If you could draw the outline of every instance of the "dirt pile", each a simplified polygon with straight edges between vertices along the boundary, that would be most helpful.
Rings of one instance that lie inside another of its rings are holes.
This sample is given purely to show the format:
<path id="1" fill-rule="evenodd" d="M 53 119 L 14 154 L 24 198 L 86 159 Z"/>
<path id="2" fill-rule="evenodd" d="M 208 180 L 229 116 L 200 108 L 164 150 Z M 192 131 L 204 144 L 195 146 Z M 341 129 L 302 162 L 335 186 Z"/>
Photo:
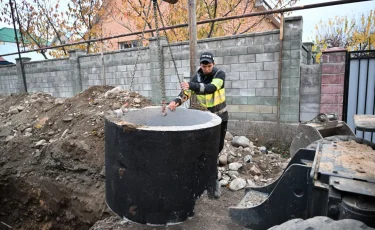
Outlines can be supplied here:
<path id="1" fill-rule="evenodd" d="M 0 98 L 0 216 L 0 220 L 14 228 L 31 229 L 87 229 L 97 220 L 107 215 L 107 208 L 104 201 L 104 122 L 103 115 L 108 111 L 123 107 L 132 108 L 139 108 L 152 105 L 151 102 L 136 93 L 123 91 L 107 86 L 95 86 L 72 98 L 67 99 L 55 98 L 47 94 L 40 93 L 16 95 Z"/>

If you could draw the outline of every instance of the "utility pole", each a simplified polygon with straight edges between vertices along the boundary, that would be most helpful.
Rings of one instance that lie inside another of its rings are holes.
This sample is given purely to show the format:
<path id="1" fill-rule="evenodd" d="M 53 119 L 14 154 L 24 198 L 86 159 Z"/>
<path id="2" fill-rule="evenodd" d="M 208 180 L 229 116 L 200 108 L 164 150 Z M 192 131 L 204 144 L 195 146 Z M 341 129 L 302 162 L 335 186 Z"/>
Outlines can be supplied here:
<path id="1" fill-rule="evenodd" d="M 196 66 L 197 60 L 197 33 L 196 26 L 197 28 L 196 15 L 196 0 L 188 0 L 189 19 L 188 23 L 189 27 L 189 37 L 190 57 L 190 79 L 192 80 L 193 77 L 197 70 L 197 64 Z M 193 94 L 190 100 L 190 104 L 189 107 L 190 107 L 195 104 L 197 99 L 196 98 Z"/>
<path id="2" fill-rule="evenodd" d="M 196 0 L 189 0 L 188 2 L 189 16 L 189 36 L 190 56 L 190 72 L 191 80 L 194 75 L 197 69 L 197 64 L 196 66 L 197 60 L 197 33 L 196 26 L 197 28 L 196 15 Z"/>

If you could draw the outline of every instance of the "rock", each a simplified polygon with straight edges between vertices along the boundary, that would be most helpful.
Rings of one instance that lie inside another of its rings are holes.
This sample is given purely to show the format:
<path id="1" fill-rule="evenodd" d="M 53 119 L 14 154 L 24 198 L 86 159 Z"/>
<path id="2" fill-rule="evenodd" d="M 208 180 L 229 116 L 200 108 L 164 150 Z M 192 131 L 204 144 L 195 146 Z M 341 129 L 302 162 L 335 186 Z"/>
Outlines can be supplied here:
<path id="1" fill-rule="evenodd" d="M 265 146 L 263 146 L 259 148 L 259 151 L 264 154 L 267 154 L 267 150 Z"/>
<path id="2" fill-rule="evenodd" d="M 259 176 L 254 176 L 254 181 L 258 182 L 260 180 Z"/>
<path id="3" fill-rule="evenodd" d="M 219 182 L 221 186 L 225 186 L 228 185 L 229 182 L 228 181 L 223 179 L 224 180 L 220 180 Z"/>
<path id="4" fill-rule="evenodd" d="M 32 132 L 32 128 L 27 128 L 26 127 L 25 132 L 31 133 Z"/>
<path id="5" fill-rule="evenodd" d="M 255 184 L 252 180 L 248 179 L 246 180 L 248 185 L 249 186 L 254 187 L 255 185 Z"/>
<path id="6" fill-rule="evenodd" d="M 15 137 L 13 136 L 7 136 L 5 140 L 7 142 L 13 139 Z"/>
<path id="7" fill-rule="evenodd" d="M 34 157 L 39 157 L 41 155 L 41 151 L 40 150 L 36 150 L 35 155 L 34 153 Z"/>
<path id="8" fill-rule="evenodd" d="M 227 156 L 224 154 L 220 156 L 219 159 L 220 164 L 225 165 L 228 163 Z"/>
<path id="9" fill-rule="evenodd" d="M 237 157 L 239 155 L 237 153 L 231 150 L 229 151 L 232 156 Z"/>
<path id="10" fill-rule="evenodd" d="M 53 131 L 49 131 L 48 134 L 50 136 L 54 135 L 56 133 Z"/>
<path id="11" fill-rule="evenodd" d="M 246 181 L 244 179 L 240 178 L 238 178 L 234 179 L 231 183 L 230 182 L 229 189 L 233 191 L 237 191 L 244 188 L 245 186 L 246 188 Z"/>
<path id="12" fill-rule="evenodd" d="M 137 98 L 136 98 L 132 101 L 135 103 L 140 104 L 141 103 L 141 99 Z"/>
<path id="13" fill-rule="evenodd" d="M 9 113 L 12 114 L 18 114 L 19 112 L 19 111 L 16 106 L 11 106 L 9 110 Z"/>
<path id="14" fill-rule="evenodd" d="M 36 129 L 40 129 L 40 128 L 44 127 L 44 126 L 49 119 L 48 117 L 42 117 L 44 118 L 40 118 L 34 125 L 34 126 Z"/>
<path id="15" fill-rule="evenodd" d="M 108 91 L 104 94 L 105 98 L 112 99 L 110 98 L 115 98 L 122 90 L 120 86 L 116 87 Z"/>
<path id="16" fill-rule="evenodd" d="M 250 170 L 251 175 L 256 176 L 257 174 L 257 176 L 261 175 L 261 172 L 254 164 Z"/>
<path id="17" fill-rule="evenodd" d="M 238 171 L 228 171 L 228 175 L 229 175 L 231 179 L 234 179 L 238 177 L 239 175 Z"/>
<path id="18" fill-rule="evenodd" d="M 253 153 L 252 149 L 249 148 L 251 147 L 247 147 L 245 148 L 244 148 L 243 152 L 246 153 L 253 155 Z"/>
<path id="19" fill-rule="evenodd" d="M 235 157 L 231 155 L 229 155 L 227 159 L 228 163 L 233 163 L 235 161 Z"/>
<path id="20" fill-rule="evenodd" d="M 56 98 L 54 104 L 56 105 L 60 105 L 64 104 L 65 100 L 67 99 L 63 98 Z"/>
<path id="21" fill-rule="evenodd" d="M 0 137 L 6 137 L 10 135 L 11 135 L 12 131 L 11 133 L 11 130 L 9 130 L 5 129 L 0 132 Z"/>
<path id="22" fill-rule="evenodd" d="M 47 140 L 41 139 L 43 140 L 38 141 L 35 146 L 37 147 L 40 146 L 45 145 L 46 141 Z"/>
<path id="23" fill-rule="evenodd" d="M 231 177 L 230 177 L 227 175 L 223 175 L 222 178 L 222 180 L 230 181 Z M 238 172 L 237 171 L 237 173 L 238 173 Z"/>
<path id="24" fill-rule="evenodd" d="M 24 106 L 20 105 L 18 106 L 17 107 L 18 111 L 22 111 L 26 108 Z"/>
<path id="25" fill-rule="evenodd" d="M 121 104 L 117 102 L 113 104 L 112 107 L 113 110 L 117 110 L 121 108 Z"/>
<path id="26" fill-rule="evenodd" d="M 229 165 L 229 169 L 233 171 L 236 171 L 243 166 L 241 163 L 236 162 L 234 163 L 230 163 Z"/>
<path id="27" fill-rule="evenodd" d="M 225 140 L 230 141 L 234 140 L 233 139 L 233 135 L 229 132 L 227 131 L 225 136 Z"/>
<path id="28" fill-rule="evenodd" d="M 250 140 L 247 138 L 243 136 L 237 136 L 233 138 L 232 143 L 233 146 L 238 147 L 242 146 L 243 147 L 249 147 L 250 145 Z"/>
<path id="29" fill-rule="evenodd" d="M 251 162 L 252 160 L 252 156 L 250 155 L 246 155 L 244 158 L 244 162 L 247 163 Z"/>
<path id="30" fill-rule="evenodd" d="M 33 136 L 32 135 L 32 133 L 28 132 L 25 132 L 24 136 L 27 137 Z"/>
<path id="31" fill-rule="evenodd" d="M 219 181 L 222 177 L 220 170 L 219 172 L 218 170 L 218 179 Z"/>
<path id="32" fill-rule="evenodd" d="M 63 121 L 68 122 L 72 121 L 73 120 L 73 116 L 71 115 L 67 115 L 63 117 Z"/>

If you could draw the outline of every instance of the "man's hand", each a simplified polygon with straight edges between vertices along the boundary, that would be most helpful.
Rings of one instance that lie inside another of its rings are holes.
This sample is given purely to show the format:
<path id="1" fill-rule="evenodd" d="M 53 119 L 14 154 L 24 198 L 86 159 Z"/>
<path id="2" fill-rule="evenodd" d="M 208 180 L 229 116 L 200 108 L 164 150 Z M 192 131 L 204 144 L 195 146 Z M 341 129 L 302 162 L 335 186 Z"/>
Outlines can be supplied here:
<path id="1" fill-rule="evenodd" d="M 189 88 L 189 83 L 187 82 L 182 82 L 180 85 L 183 90 L 188 90 Z"/>
<path id="2" fill-rule="evenodd" d="M 177 103 L 174 101 L 170 102 L 171 103 L 167 106 L 171 111 L 175 111 L 176 109 L 179 105 L 179 103 Z"/>

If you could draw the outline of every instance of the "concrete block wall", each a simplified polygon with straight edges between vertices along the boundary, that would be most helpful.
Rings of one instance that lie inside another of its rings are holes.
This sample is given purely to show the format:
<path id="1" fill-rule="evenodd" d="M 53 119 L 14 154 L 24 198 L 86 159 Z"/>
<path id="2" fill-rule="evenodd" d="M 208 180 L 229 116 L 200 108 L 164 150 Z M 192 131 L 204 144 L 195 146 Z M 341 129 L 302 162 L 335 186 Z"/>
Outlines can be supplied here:
<path id="1" fill-rule="evenodd" d="M 279 43 L 279 30 L 266 32 L 207 39 L 198 41 L 199 53 L 205 51 L 211 51 L 215 56 L 217 66 L 226 72 L 227 76 L 225 85 L 230 119 L 235 120 L 270 121 L 277 121 L 278 73 Z M 78 51 L 71 51 L 68 58 L 26 63 L 25 65 L 27 80 L 30 92 L 43 91 L 59 97 L 70 97 L 94 85 L 104 85 L 121 86 L 127 89 L 130 87 L 133 70 L 137 57 L 137 49 L 130 49 L 107 53 L 87 55 Z M 302 17 L 293 17 L 285 19 L 285 32 L 282 55 L 281 116 L 281 122 L 299 122 L 299 97 L 302 31 Z M 160 103 L 161 93 L 159 79 L 159 58 L 155 39 L 151 39 L 149 47 L 141 48 L 139 58 L 132 89 L 151 99 L 155 103 Z M 166 95 L 168 100 L 173 99 L 180 91 L 176 72 L 165 40 L 161 40 L 163 47 L 161 55 L 165 82 Z M 189 53 L 189 45 L 185 42 L 172 44 L 171 47 L 181 79 L 190 80 Z M 4 67 L 9 72 L 12 67 Z M 8 93 L 2 89 L 0 93 Z M 19 77 L 21 71 L 17 71 Z"/>
<path id="2" fill-rule="evenodd" d="M 237 120 L 263 120 L 274 121 L 277 117 L 277 65 L 279 45 L 279 30 L 267 32 L 207 39 L 198 42 L 199 53 L 206 51 L 212 52 L 215 58 L 215 63 L 217 67 L 226 72 L 226 80 L 225 82 L 226 94 L 230 119 Z M 176 62 L 180 78 L 187 80 L 190 78 L 189 48 L 188 43 L 181 43 L 172 45 L 172 51 L 175 55 Z M 178 80 L 175 72 L 173 63 L 168 50 L 164 47 L 164 57 L 168 67 L 165 71 L 166 78 L 172 82 L 169 95 L 172 100 L 179 92 Z"/>
<path id="3" fill-rule="evenodd" d="M 300 98 L 300 66 L 302 62 L 301 57 L 302 35 L 302 30 L 303 26 L 302 17 L 298 15 L 298 17 L 285 18 L 284 33 L 283 47 L 282 62 L 282 80 L 281 85 L 282 89 L 281 94 L 280 120 L 284 122 L 299 122 L 300 112 L 299 102 Z"/>
<path id="4" fill-rule="evenodd" d="M 20 78 L 17 72 L 17 67 L 14 63 L 14 65 L 0 66 L 0 94 L 8 95 L 12 93 L 17 93 L 22 92 L 24 91 L 24 87 L 22 77 Z"/>
<path id="5" fill-rule="evenodd" d="M 71 97 L 75 95 L 72 89 L 72 84 L 70 76 L 70 69 L 69 58 L 64 59 L 54 59 L 45 61 L 27 62 L 24 65 L 25 72 L 28 92 L 45 92 L 57 97 Z"/>
<path id="6" fill-rule="evenodd" d="M 342 120 L 342 117 L 344 88 L 345 71 L 346 50 L 343 48 L 332 48 L 324 51 L 322 55 L 321 95 L 320 108 L 320 113 L 337 113 Z"/>
<path id="7" fill-rule="evenodd" d="M 300 98 L 300 121 L 302 122 L 309 121 L 319 114 L 320 110 L 320 103 L 321 97 L 320 93 L 321 87 L 321 64 L 316 64 L 314 65 L 301 65 L 301 75 Z"/>

